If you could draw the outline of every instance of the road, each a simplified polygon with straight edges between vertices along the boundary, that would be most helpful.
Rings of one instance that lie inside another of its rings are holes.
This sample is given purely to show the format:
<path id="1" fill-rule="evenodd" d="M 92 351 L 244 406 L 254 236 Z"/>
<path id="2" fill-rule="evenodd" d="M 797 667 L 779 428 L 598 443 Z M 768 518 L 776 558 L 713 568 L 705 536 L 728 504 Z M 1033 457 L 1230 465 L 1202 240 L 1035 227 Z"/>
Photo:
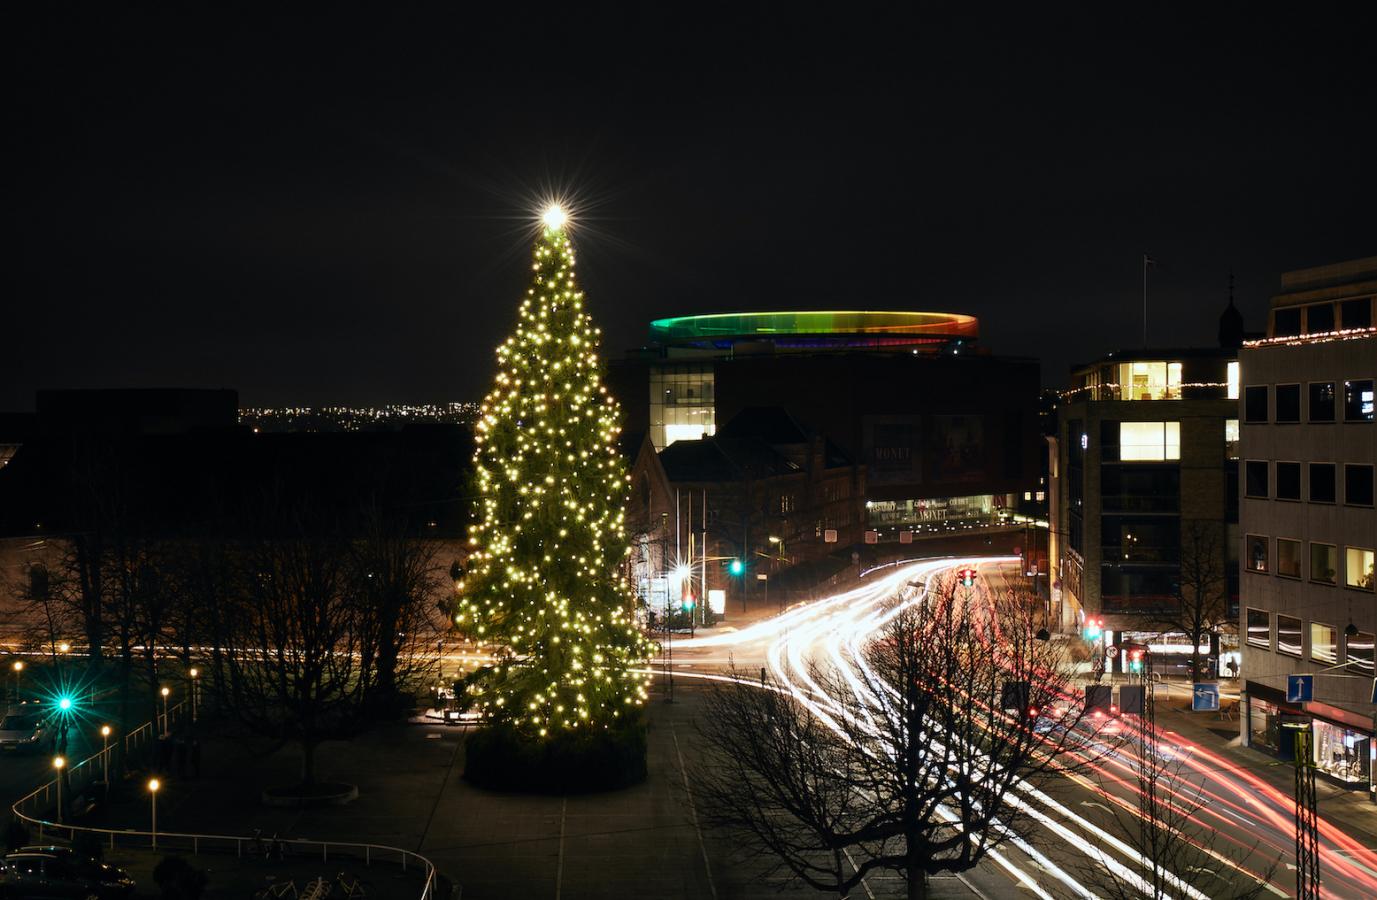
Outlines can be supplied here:
<path id="1" fill-rule="evenodd" d="M 846 670 L 854 665 L 850 649 L 862 644 L 900 605 L 923 602 L 929 582 L 953 567 L 975 564 L 981 573 L 979 591 L 999 590 L 1005 558 L 958 559 L 945 559 L 908 562 L 870 574 L 859 587 L 797 607 L 744 628 L 674 641 L 674 667 L 677 678 L 720 679 L 730 663 L 749 673 L 766 666 L 773 680 L 822 714 L 806 681 L 809 660 L 825 660 Z M 1016 839 L 990 855 L 996 865 L 1028 893 L 1044 898 L 1097 896 L 1086 871 L 1110 867 L 1123 879 L 1133 883 L 1144 870 L 1123 829 L 1114 827 L 1113 805 L 1126 817 L 1138 816 L 1137 782 L 1131 770 L 1138 734 L 1136 717 L 1126 716 L 1114 724 L 1128 740 L 1094 761 L 1088 773 L 1061 779 L 1057 789 L 1046 793 L 1027 787 L 1016 797 L 1040 823 L 1044 833 L 1035 844 Z M 1275 896 L 1295 896 L 1293 803 L 1291 795 L 1217 752 L 1174 731 L 1160 729 L 1159 748 L 1174 770 L 1160 789 L 1167 800 L 1193 810 L 1192 817 L 1217 833 L 1218 864 L 1210 878 L 1239 885 L 1264 873 L 1275 863 L 1267 889 Z M 1377 896 L 1377 853 L 1321 816 L 1320 833 L 1322 889 L 1326 897 L 1361 898 Z M 1220 893 L 1203 884 L 1199 890 L 1178 886 L 1172 893 L 1201 899 Z"/>

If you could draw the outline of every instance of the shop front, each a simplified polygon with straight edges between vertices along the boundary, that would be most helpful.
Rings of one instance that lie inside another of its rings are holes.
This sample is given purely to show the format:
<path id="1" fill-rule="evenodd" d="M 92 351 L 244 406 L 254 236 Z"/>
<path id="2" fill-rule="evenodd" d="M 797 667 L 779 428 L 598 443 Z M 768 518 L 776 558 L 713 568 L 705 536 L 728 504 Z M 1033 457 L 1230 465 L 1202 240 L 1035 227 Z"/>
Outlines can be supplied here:
<path id="1" fill-rule="evenodd" d="M 1294 760 L 1297 730 L 1311 731 L 1312 762 L 1318 771 L 1352 790 L 1370 790 L 1373 765 L 1372 754 L 1373 747 L 1371 723 L 1348 711 L 1322 703 L 1288 704 L 1280 691 L 1250 682 L 1242 703 L 1242 737 L 1244 744 L 1286 760 Z"/>

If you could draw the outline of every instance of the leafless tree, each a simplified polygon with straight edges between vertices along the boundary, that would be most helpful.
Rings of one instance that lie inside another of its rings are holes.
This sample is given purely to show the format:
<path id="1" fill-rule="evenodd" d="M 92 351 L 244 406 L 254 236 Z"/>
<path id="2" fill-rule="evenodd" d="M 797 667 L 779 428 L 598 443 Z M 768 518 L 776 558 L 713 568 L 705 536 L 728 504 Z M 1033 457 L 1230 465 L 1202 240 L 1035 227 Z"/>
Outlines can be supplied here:
<path id="1" fill-rule="evenodd" d="M 1199 647 L 1202 641 L 1213 637 L 1230 622 L 1225 569 L 1226 558 L 1221 523 L 1191 519 L 1183 524 L 1177 603 L 1161 616 L 1161 625 L 1171 630 L 1185 633 L 1192 640 L 1191 675 L 1194 682 L 1202 679 L 1202 669 Z"/>
<path id="2" fill-rule="evenodd" d="M 993 848 L 1033 830 L 1023 805 L 1014 798 L 1027 785 L 1040 787 L 1081 757 L 1064 751 L 1088 751 L 1091 737 L 1078 704 L 1070 700 L 1069 670 L 1061 644 L 1037 640 L 1036 606 L 1024 598 L 993 601 L 987 593 L 949 584 L 928 594 L 912 593 L 897 600 L 888 620 L 841 666 L 816 662 L 806 674 L 807 690 L 745 678 L 711 691 L 700 725 L 707 749 L 695 785 L 711 823 L 730 830 L 738 847 L 772 869 L 818 889 L 846 895 L 870 872 L 889 869 L 904 876 L 910 898 L 925 897 L 928 875 L 969 870 Z"/>

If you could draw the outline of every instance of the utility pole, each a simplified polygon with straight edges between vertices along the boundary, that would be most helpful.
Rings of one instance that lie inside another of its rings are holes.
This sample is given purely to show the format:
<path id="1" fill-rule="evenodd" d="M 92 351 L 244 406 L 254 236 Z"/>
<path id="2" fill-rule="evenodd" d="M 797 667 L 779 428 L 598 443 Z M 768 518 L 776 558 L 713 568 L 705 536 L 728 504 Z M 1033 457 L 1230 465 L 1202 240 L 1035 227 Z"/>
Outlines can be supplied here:
<path id="1" fill-rule="evenodd" d="M 1315 774 L 1311 747 L 1312 731 L 1309 727 L 1296 730 L 1294 738 L 1295 788 L 1295 821 L 1296 895 L 1299 900 L 1316 900 L 1320 897 Z"/>

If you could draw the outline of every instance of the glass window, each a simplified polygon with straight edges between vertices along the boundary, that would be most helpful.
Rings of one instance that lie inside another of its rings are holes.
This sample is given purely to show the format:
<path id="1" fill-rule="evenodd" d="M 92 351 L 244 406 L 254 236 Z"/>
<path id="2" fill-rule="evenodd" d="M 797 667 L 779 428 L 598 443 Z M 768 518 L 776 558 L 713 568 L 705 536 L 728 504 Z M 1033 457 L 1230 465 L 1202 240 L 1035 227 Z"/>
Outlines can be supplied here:
<path id="1" fill-rule="evenodd" d="M 1306 334 L 1315 334 L 1331 332 L 1335 329 L 1335 317 L 1334 306 L 1331 302 L 1306 306 Z"/>
<path id="2" fill-rule="evenodd" d="M 1273 320 L 1273 337 L 1280 337 L 1297 336 L 1301 334 L 1301 311 L 1299 307 L 1275 309 L 1272 314 Z"/>
<path id="3" fill-rule="evenodd" d="M 1310 654 L 1312 659 L 1321 662 L 1334 663 L 1338 662 L 1337 629 L 1333 626 L 1311 622 L 1310 627 Z"/>
<path id="4" fill-rule="evenodd" d="M 1359 298 L 1341 302 L 1341 328 L 1346 329 L 1367 328 L 1372 326 L 1372 307 L 1370 298 Z"/>
<path id="5" fill-rule="evenodd" d="M 1310 463 L 1309 468 L 1309 498 L 1311 502 L 1334 503 L 1336 498 L 1335 464 L 1329 463 Z"/>
<path id="6" fill-rule="evenodd" d="M 1240 425 L 1238 419 L 1225 419 L 1225 442 L 1226 458 L 1231 459 L 1238 459 L 1238 455 L 1240 435 Z"/>
<path id="7" fill-rule="evenodd" d="M 1266 610 L 1247 608 L 1246 613 L 1246 636 L 1248 645 L 1270 649 L 1271 645 L 1271 632 L 1270 613 Z"/>
<path id="8" fill-rule="evenodd" d="M 1371 378 L 1366 380 L 1345 381 L 1344 412 L 1345 421 L 1354 422 L 1372 422 L 1374 418 L 1374 384 Z"/>
<path id="9" fill-rule="evenodd" d="M 1294 423 L 1300 421 L 1300 384 L 1277 384 L 1276 389 L 1276 412 L 1275 421 L 1281 423 Z"/>
<path id="10" fill-rule="evenodd" d="M 1300 579 L 1301 575 L 1301 567 L 1302 545 L 1300 541 L 1281 538 L 1277 538 L 1277 574 L 1282 576 Z"/>
<path id="11" fill-rule="evenodd" d="M 1374 466 L 1361 464 L 1345 464 L 1344 472 L 1345 503 L 1349 505 L 1362 506 L 1374 506 Z"/>
<path id="12" fill-rule="evenodd" d="M 1239 361 L 1229 361 L 1226 368 L 1227 394 L 1227 399 L 1239 399 L 1239 393 L 1240 384 L 1239 373 Z"/>
<path id="13" fill-rule="evenodd" d="M 1178 362 L 1134 362 L 1118 364 L 1117 372 L 1121 398 L 1125 400 L 1149 400 L 1180 399 L 1182 364 Z"/>
<path id="14" fill-rule="evenodd" d="M 1244 412 L 1244 419 L 1246 423 L 1266 423 L 1268 419 L 1268 386 L 1267 385 L 1245 387 Z"/>
<path id="15" fill-rule="evenodd" d="M 1375 674 L 1374 670 L 1377 659 L 1374 659 L 1374 637 L 1372 633 L 1361 632 L 1346 638 L 1346 654 L 1349 665 L 1347 674 L 1371 677 Z"/>
<path id="16" fill-rule="evenodd" d="M 1268 540 L 1267 536 L 1247 535 L 1245 542 L 1245 557 L 1248 571 L 1267 573 L 1270 569 L 1269 563 Z"/>
<path id="17" fill-rule="evenodd" d="M 1245 465 L 1245 496 L 1264 499 L 1269 496 L 1268 471 L 1268 463 L 1264 460 L 1246 460 Z"/>
<path id="18" fill-rule="evenodd" d="M 1294 656 L 1301 656 L 1302 624 L 1299 618 L 1278 614 L 1277 619 L 1277 652 Z"/>
<path id="19" fill-rule="evenodd" d="M 1276 462 L 1276 498 L 1282 500 L 1300 501 L 1301 497 L 1301 489 L 1300 464 L 1296 462 L 1280 462 Z"/>
<path id="20" fill-rule="evenodd" d="M 1345 548 L 1345 583 L 1347 587 L 1370 591 L 1374 590 L 1374 560 L 1377 556 L 1372 549 L 1349 546 Z"/>
<path id="21" fill-rule="evenodd" d="M 1312 542 L 1310 546 L 1310 564 L 1309 575 L 1312 582 L 1332 585 L 1336 583 L 1337 567 L 1337 549 L 1334 545 Z"/>
<path id="22" fill-rule="evenodd" d="M 1119 460 L 1124 461 L 1153 461 L 1176 460 L 1180 459 L 1180 426 L 1178 422 L 1120 422 L 1119 427 Z"/>
<path id="23" fill-rule="evenodd" d="M 1335 410 L 1335 382 L 1322 382 L 1309 384 L 1309 422 L 1334 422 Z"/>

